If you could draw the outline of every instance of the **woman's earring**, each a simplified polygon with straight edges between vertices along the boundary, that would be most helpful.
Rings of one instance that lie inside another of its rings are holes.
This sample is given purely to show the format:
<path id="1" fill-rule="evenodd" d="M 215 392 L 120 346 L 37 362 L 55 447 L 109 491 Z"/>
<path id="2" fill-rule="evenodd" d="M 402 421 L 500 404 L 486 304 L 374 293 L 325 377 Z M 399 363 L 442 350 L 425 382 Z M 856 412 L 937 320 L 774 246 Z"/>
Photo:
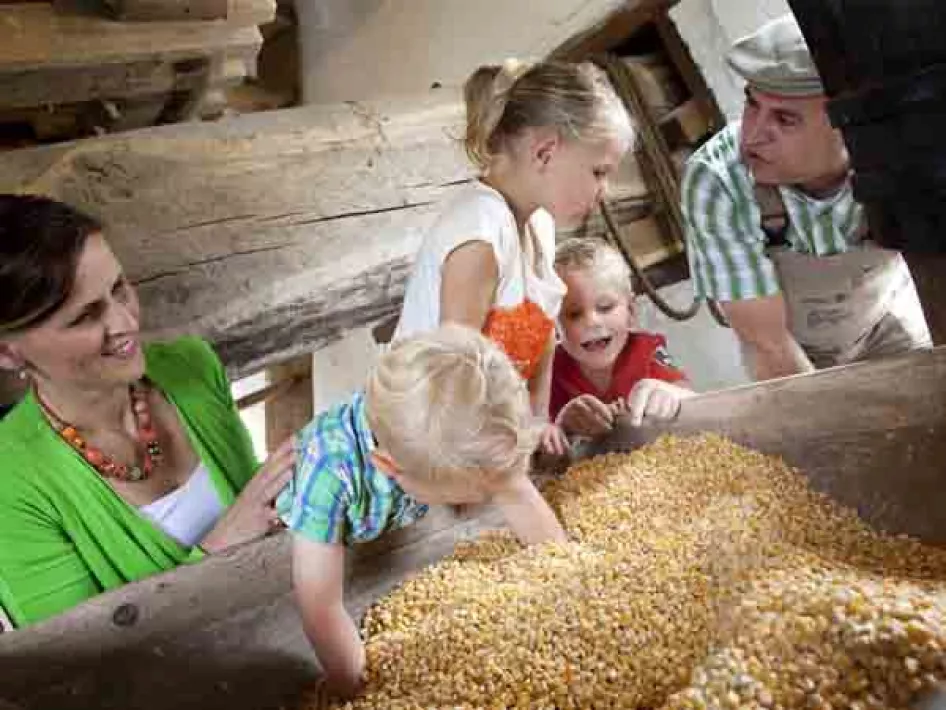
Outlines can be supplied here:
<path id="1" fill-rule="evenodd" d="M 27 368 L 24 366 L 16 370 L 16 375 L 17 379 L 22 380 L 26 380 L 28 376 Z"/>

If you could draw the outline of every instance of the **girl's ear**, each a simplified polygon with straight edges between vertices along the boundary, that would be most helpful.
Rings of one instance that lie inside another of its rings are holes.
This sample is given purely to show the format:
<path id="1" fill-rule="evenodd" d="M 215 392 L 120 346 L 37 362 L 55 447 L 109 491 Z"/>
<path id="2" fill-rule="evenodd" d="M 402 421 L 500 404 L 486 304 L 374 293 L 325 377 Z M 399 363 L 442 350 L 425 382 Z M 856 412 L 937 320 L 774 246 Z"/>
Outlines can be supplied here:
<path id="1" fill-rule="evenodd" d="M 376 449 L 370 453 L 373 464 L 384 474 L 393 480 L 397 481 L 400 477 L 401 471 L 394 460 L 388 452 L 380 449 Z"/>
<path id="2" fill-rule="evenodd" d="M 557 130 L 551 129 L 536 130 L 532 150 L 532 156 L 533 160 L 540 170 L 545 169 L 549 164 L 561 145 L 562 141 L 561 137 Z"/>

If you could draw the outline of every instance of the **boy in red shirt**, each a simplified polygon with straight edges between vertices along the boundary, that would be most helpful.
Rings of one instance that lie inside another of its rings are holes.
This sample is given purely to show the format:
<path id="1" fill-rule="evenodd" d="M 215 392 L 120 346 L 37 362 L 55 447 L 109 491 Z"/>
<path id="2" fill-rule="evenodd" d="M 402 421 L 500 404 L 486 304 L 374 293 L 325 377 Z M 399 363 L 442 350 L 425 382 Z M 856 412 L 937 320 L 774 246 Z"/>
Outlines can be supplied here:
<path id="1" fill-rule="evenodd" d="M 692 395 L 685 375 L 669 357 L 664 336 L 634 330 L 637 324 L 630 270 L 620 254 L 604 241 L 590 239 L 568 239 L 559 245 L 556 255 L 556 270 L 568 288 L 559 319 L 561 340 L 554 357 L 550 406 L 550 415 L 569 435 L 596 436 L 611 430 L 616 415 L 629 412 L 633 425 L 640 426 L 645 416 L 665 420 L 676 418 L 682 400 Z"/>

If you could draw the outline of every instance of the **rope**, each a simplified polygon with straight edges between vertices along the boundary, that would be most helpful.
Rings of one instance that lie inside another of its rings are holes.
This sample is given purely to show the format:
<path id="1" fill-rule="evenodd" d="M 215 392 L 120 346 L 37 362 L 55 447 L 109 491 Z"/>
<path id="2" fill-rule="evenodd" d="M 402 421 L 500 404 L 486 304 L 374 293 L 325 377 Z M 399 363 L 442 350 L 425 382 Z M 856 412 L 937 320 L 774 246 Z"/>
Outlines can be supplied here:
<path id="1" fill-rule="evenodd" d="M 620 239 L 617 225 L 606 202 L 603 199 L 600 203 L 600 209 L 606 225 L 609 240 L 621 253 L 631 270 L 637 282 L 648 297 L 660 311 L 673 320 L 686 321 L 694 317 L 699 310 L 700 304 L 699 300 L 695 298 L 689 307 L 679 310 L 670 305 L 660 294 L 633 256 Z"/>
<path id="2" fill-rule="evenodd" d="M 634 75 L 621 59 L 610 55 L 605 55 L 594 60 L 606 74 L 623 105 L 630 115 L 637 117 L 642 139 L 639 153 L 642 171 L 656 190 L 667 209 L 663 210 L 664 223 L 674 239 L 679 243 L 685 243 L 682 214 L 677 197 L 677 175 L 670 157 L 670 152 L 660 128 L 649 109 Z M 696 296 L 687 308 L 679 309 L 672 306 L 663 298 L 620 238 L 620 231 L 606 202 L 603 198 L 599 206 L 606 225 L 609 240 L 621 253 L 645 294 L 664 315 L 676 321 L 686 321 L 691 319 L 699 312 L 700 300 Z M 707 300 L 708 308 L 715 321 L 722 327 L 730 327 L 727 318 L 715 301 Z"/>

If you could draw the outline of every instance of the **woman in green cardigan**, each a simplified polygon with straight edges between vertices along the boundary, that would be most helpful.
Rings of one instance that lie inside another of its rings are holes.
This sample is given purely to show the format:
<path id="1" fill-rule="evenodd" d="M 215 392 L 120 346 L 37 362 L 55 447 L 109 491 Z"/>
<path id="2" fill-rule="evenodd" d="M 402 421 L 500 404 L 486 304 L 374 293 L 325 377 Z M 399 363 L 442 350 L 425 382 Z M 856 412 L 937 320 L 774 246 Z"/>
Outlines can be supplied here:
<path id="1" fill-rule="evenodd" d="M 30 382 L 29 394 L 0 421 L 0 608 L 17 628 L 59 613 L 99 593 L 259 537 L 279 526 L 272 502 L 292 474 L 294 452 L 288 441 L 260 467 L 233 402 L 224 369 L 206 342 L 193 338 L 141 345 L 137 296 L 94 220 L 59 202 L 39 197 L 0 195 L 0 365 Z"/>

